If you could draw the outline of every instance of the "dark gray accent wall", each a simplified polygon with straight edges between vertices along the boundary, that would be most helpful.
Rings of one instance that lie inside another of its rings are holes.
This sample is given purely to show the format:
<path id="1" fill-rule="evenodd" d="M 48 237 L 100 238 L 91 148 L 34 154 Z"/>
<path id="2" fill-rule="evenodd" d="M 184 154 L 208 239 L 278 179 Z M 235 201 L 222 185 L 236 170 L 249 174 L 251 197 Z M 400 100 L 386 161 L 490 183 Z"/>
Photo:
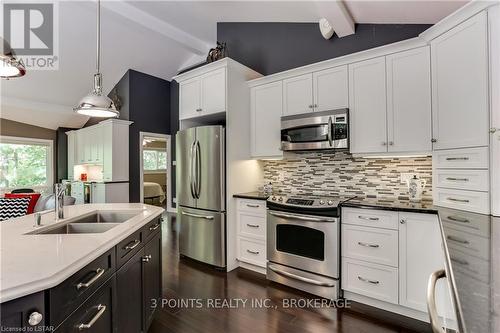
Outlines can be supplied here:
<path id="1" fill-rule="evenodd" d="M 171 127 L 170 131 L 171 135 L 171 160 L 174 161 L 176 160 L 176 141 L 175 135 L 179 129 L 179 86 L 176 81 L 172 81 L 170 85 L 170 97 L 171 95 L 170 103 L 170 121 Z M 171 166 L 171 196 L 172 200 L 176 197 L 176 166 Z M 176 207 L 176 203 L 172 201 L 172 206 L 174 209 Z"/>
<path id="2" fill-rule="evenodd" d="M 357 24 L 355 34 L 340 38 L 335 35 L 329 40 L 325 40 L 320 33 L 318 23 L 233 23 L 225 22 L 217 24 L 217 40 L 227 42 L 229 57 L 259 72 L 264 75 L 268 75 L 290 69 L 333 58 L 388 44 L 415 37 L 424 30 L 428 29 L 431 25 L 421 24 Z"/>
<path id="3" fill-rule="evenodd" d="M 72 128 L 59 127 L 56 131 L 56 145 L 55 149 L 56 159 L 56 182 L 60 182 L 64 180 L 68 179 L 68 167 L 67 169 L 68 163 L 68 153 L 67 155 L 68 146 L 67 141 L 68 143 L 66 132 L 72 130 Z"/>

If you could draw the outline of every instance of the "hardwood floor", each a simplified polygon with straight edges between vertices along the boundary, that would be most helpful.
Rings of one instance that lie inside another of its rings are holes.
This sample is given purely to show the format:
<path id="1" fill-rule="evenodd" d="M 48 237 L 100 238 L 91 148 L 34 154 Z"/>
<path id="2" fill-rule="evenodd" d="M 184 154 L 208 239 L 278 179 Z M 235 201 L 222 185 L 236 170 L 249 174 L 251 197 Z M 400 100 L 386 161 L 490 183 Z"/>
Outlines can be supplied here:
<path id="1" fill-rule="evenodd" d="M 165 305 L 157 310 L 148 333 L 205 333 L 218 332 L 241 333 L 293 332 L 330 333 L 340 332 L 395 333 L 430 332 L 430 327 L 424 323 L 359 304 L 352 304 L 351 309 L 318 308 L 312 307 L 298 308 L 290 308 L 284 303 L 291 299 L 298 300 L 315 300 L 314 296 L 277 284 L 268 282 L 264 276 L 244 269 L 238 269 L 228 273 L 218 271 L 212 268 L 185 258 L 179 259 L 178 248 L 177 225 L 174 217 L 166 217 L 162 227 L 163 265 L 163 292 Z M 221 308 L 216 306 L 214 299 L 232 301 L 228 306 L 239 306 L 236 308 Z M 252 300 L 265 300 L 270 307 L 264 308 L 251 305 Z"/>

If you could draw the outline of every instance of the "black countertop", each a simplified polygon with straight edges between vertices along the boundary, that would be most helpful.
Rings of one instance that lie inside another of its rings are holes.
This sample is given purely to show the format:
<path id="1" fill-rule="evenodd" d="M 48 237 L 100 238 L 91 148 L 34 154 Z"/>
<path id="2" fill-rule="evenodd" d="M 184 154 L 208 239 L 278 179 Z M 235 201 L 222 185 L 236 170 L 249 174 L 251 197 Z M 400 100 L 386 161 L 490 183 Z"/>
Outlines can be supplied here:
<path id="1" fill-rule="evenodd" d="M 235 198 L 252 199 L 255 200 L 267 200 L 270 195 L 263 192 L 258 191 L 254 191 L 252 192 L 243 193 L 235 194 L 232 196 Z"/>
<path id="2" fill-rule="evenodd" d="M 340 204 L 341 207 L 363 208 L 376 209 L 402 211 L 421 213 L 430 213 L 437 214 L 437 209 L 433 205 L 432 201 L 424 201 L 416 203 L 405 200 L 400 200 L 397 198 L 367 198 L 357 197 L 352 199 L 345 201 Z"/>

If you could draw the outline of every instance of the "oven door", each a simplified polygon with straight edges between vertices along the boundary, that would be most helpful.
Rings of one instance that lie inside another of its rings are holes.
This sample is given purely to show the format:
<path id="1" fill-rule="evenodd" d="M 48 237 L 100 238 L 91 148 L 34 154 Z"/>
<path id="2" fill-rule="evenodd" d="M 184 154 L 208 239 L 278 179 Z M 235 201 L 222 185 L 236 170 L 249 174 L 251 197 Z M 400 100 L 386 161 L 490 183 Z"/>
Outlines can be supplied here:
<path id="1" fill-rule="evenodd" d="M 337 218 L 295 214 L 278 211 L 268 210 L 268 228 L 267 257 L 269 261 L 313 273 L 335 278 L 339 278 L 339 224 Z"/>
<path id="2" fill-rule="evenodd" d="M 344 109 L 339 111 L 329 111 L 307 116 L 302 115 L 296 116 L 290 116 L 282 117 L 281 122 L 281 142 L 282 150 L 286 151 L 301 150 L 341 149 L 348 149 L 348 124 L 347 113 Z"/>

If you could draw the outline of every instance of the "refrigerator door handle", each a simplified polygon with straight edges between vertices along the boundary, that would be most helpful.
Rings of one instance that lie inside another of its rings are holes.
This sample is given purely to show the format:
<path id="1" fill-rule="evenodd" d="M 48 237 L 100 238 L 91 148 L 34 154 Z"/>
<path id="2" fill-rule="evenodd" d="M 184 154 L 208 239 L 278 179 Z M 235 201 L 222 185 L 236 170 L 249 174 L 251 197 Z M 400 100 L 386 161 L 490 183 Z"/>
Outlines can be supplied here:
<path id="1" fill-rule="evenodd" d="M 195 155 L 195 151 L 194 153 L 196 141 L 195 141 L 191 144 L 190 153 L 190 159 L 189 172 L 189 176 L 190 188 L 192 197 L 196 199 L 195 187 L 194 183 L 195 179 L 194 173 L 195 163 L 194 161 L 196 156 Z"/>
<path id="2" fill-rule="evenodd" d="M 195 186 L 196 196 L 198 200 L 200 198 L 201 190 L 201 150 L 199 141 L 197 139 L 196 144 L 196 188 Z"/>

